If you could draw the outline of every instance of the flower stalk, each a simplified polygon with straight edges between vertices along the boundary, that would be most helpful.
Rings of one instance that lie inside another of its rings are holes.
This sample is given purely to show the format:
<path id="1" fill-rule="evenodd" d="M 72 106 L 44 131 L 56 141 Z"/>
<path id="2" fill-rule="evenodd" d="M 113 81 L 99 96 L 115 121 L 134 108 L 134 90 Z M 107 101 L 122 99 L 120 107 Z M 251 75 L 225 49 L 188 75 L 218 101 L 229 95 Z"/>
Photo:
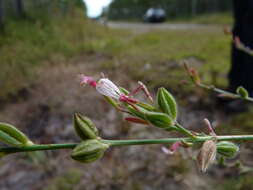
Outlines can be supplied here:
<path id="1" fill-rule="evenodd" d="M 173 138 L 151 139 L 144 139 L 122 140 L 108 140 L 102 139 L 100 140 L 101 142 L 109 145 L 114 147 L 121 146 L 143 145 L 165 144 L 169 144 L 177 142 L 185 142 L 196 143 L 205 142 L 205 141 L 214 139 L 214 137 L 212 136 L 196 136 L 194 139 L 189 137 L 177 138 Z M 64 144 L 36 144 L 27 146 L 19 147 L 4 147 L 0 148 L 0 152 L 11 153 L 21 152 L 36 151 L 52 150 L 63 149 L 71 149 L 75 148 L 78 144 L 79 143 L 68 143 Z M 253 135 L 226 135 L 224 136 L 217 136 L 216 135 L 215 140 L 220 141 L 253 141 Z"/>
<path id="2" fill-rule="evenodd" d="M 195 69 L 188 66 L 186 62 L 185 61 L 184 66 L 186 71 L 190 77 L 193 83 L 198 87 L 208 90 L 218 93 L 220 97 L 230 98 L 235 99 L 242 99 L 251 102 L 253 102 L 253 97 L 245 96 L 240 95 L 242 94 L 234 93 L 221 89 L 218 88 L 213 85 L 209 85 L 201 83 L 201 82 L 197 73 Z M 196 81 L 195 77 L 199 79 Z M 241 88 L 243 87 L 238 87 L 238 89 Z"/>

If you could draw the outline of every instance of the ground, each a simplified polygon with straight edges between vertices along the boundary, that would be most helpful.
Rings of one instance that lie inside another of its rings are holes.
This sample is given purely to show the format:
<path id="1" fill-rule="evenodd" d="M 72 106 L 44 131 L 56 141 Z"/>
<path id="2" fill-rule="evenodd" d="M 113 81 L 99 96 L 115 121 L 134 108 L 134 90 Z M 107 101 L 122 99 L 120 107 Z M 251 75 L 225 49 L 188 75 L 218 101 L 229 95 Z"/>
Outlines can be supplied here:
<path id="1" fill-rule="evenodd" d="M 171 30 L 168 24 L 152 27 L 140 24 L 125 25 L 124 23 L 109 23 L 109 27 L 93 23 L 89 23 L 87 30 L 83 30 L 86 36 L 84 40 L 84 46 L 78 54 L 59 59 L 59 56 L 44 60 L 42 66 L 33 68 L 32 72 L 36 73 L 36 77 L 30 80 L 27 86 L 18 91 L 16 95 L 2 103 L 0 120 L 12 123 L 28 134 L 35 143 L 55 143 L 80 141 L 74 132 L 71 121 L 73 113 L 79 112 L 91 118 L 99 128 L 101 136 L 106 139 L 120 139 L 153 138 L 176 136 L 177 134 L 165 133 L 161 130 L 150 127 L 129 124 L 123 120 L 124 115 L 117 112 L 104 102 L 103 98 L 92 88 L 79 86 L 78 74 L 82 73 L 99 78 L 101 71 L 117 84 L 128 89 L 133 89 L 139 80 L 143 81 L 154 95 L 158 87 L 164 86 L 175 95 L 179 104 L 179 122 L 188 128 L 200 131 L 204 130 L 203 118 L 209 118 L 215 127 L 218 134 L 228 134 L 249 133 L 253 131 L 251 118 L 252 112 L 233 115 L 229 115 L 216 105 L 216 96 L 185 82 L 189 80 L 182 66 L 182 61 L 185 60 L 198 69 L 204 82 L 225 88 L 227 83 L 226 75 L 229 69 L 230 55 L 230 37 L 223 34 L 223 25 L 172 25 L 176 28 Z M 163 153 L 160 145 L 148 146 L 138 146 L 119 148 L 113 148 L 107 151 L 104 158 L 91 164 L 85 165 L 75 162 L 69 157 L 70 151 L 66 150 L 56 151 L 49 151 L 45 153 L 17 154 L 4 157 L 0 162 L 0 189 L 43 189 L 47 190 L 66 189 L 110 190 L 115 189 L 131 189 L 135 190 L 144 189 L 222 189 L 252 189 L 251 159 L 252 155 L 251 144 L 241 145 L 241 153 L 235 158 L 239 158 L 244 165 L 239 165 L 236 159 L 229 160 L 228 166 L 213 165 L 207 173 L 201 173 L 197 170 L 195 162 L 192 158 L 196 156 L 197 151 L 181 150 L 174 155 L 169 156 Z M 97 30 L 92 31 L 91 26 Z M 138 98 L 144 98 L 140 94 Z M 189 28 L 184 26 L 194 26 Z"/>

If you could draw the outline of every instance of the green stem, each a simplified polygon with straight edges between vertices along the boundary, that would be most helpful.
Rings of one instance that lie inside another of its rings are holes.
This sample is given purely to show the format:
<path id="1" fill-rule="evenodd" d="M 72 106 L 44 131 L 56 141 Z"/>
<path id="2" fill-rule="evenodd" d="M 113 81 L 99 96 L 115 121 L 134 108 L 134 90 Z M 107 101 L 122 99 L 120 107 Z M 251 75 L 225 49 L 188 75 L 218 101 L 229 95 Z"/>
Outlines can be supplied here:
<path id="1" fill-rule="evenodd" d="M 253 98 L 251 97 L 246 97 L 244 98 L 237 94 L 232 93 L 221 89 L 217 88 L 214 86 L 210 85 L 206 85 L 201 83 L 202 84 L 198 84 L 196 85 L 202 88 L 209 90 L 211 90 L 220 94 L 224 94 L 233 98 L 239 99 L 243 99 L 249 101 L 249 102 L 253 102 Z"/>
<path id="2" fill-rule="evenodd" d="M 0 154 L 1 152 L 10 153 L 20 152 L 37 151 L 47 150 L 64 149 L 72 149 L 78 144 L 76 143 L 73 143 L 69 144 L 36 144 L 28 146 L 14 147 L 4 147 L 0 148 Z"/>
<path id="3" fill-rule="evenodd" d="M 121 146 L 140 145 L 159 144 L 168 144 L 182 141 L 187 142 L 197 143 L 198 142 L 203 142 L 207 140 L 211 140 L 214 139 L 218 141 L 253 141 L 253 135 L 235 135 L 233 136 L 200 136 L 196 136 L 193 138 L 189 137 L 183 138 L 171 138 L 157 139 L 153 139 L 127 140 L 101 140 L 101 142 L 106 143 L 112 146 Z"/>
<path id="4" fill-rule="evenodd" d="M 188 142 L 196 143 L 199 142 L 203 142 L 207 140 L 215 139 L 219 141 L 229 141 L 227 140 L 236 141 L 253 141 L 253 135 L 237 135 L 233 136 L 215 136 L 217 137 L 209 136 L 195 136 L 195 138 L 190 137 L 182 138 L 174 138 L 154 139 L 148 139 L 120 140 L 103 140 L 105 139 L 100 140 L 101 142 L 106 143 L 112 146 L 123 146 L 138 145 L 159 144 L 168 144 L 177 142 L 181 141 Z M 79 143 L 72 143 L 68 144 L 49 144 L 33 145 L 21 147 L 4 147 L 0 148 L 0 152 L 7 153 L 25 152 L 32 151 L 52 150 L 59 149 L 71 149 L 75 148 L 78 144 Z"/>
<path id="5" fill-rule="evenodd" d="M 175 125 L 177 129 L 177 131 L 178 131 L 194 139 L 196 138 L 196 136 L 192 134 L 193 133 L 182 126 L 178 123 L 175 124 Z"/>

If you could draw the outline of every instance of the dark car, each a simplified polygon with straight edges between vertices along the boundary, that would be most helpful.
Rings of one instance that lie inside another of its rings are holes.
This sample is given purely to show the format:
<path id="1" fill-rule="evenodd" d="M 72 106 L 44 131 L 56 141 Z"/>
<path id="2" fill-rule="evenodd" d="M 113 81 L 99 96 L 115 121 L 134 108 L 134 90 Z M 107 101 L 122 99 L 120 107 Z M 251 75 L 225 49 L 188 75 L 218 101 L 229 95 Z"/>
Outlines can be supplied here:
<path id="1" fill-rule="evenodd" d="M 160 8 L 149 8 L 146 12 L 144 16 L 144 21 L 147 22 L 153 23 L 164 22 L 166 19 L 166 13 L 164 9 Z"/>

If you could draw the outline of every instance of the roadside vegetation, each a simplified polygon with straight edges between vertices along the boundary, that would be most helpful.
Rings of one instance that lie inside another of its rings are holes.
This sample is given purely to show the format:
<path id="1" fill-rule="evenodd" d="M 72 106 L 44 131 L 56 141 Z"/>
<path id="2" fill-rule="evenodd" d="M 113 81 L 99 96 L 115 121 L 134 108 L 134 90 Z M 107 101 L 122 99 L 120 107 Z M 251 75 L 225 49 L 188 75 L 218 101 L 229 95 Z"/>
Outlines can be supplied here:
<path id="1" fill-rule="evenodd" d="M 185 18 L 180 18 L 176 19 L 168 20 L 168 23 L 172 22 L 179 23 L 186 23 L 201 24 L 205 24 L 222 25 L 231 25 L 233 24 L 233 20 L 232 13 L 230 12 L 225 12 L 221 13 L 213 13 L 205 14 L 197 16 Z"/>

